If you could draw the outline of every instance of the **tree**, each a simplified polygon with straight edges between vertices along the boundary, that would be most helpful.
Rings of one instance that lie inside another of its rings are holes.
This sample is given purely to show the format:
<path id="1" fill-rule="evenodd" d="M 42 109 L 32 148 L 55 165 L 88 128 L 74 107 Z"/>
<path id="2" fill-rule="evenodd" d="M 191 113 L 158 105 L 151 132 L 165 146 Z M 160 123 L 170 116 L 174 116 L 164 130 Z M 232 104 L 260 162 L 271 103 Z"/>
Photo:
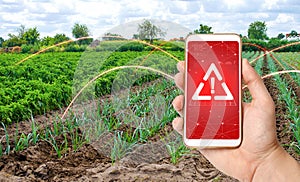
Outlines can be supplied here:
<path id="1" fill-rule="evenodd" d="M 27 44 L 32 45 L 33 45 L 38 42 L 40 34 L 36 27 L 32 28 L 30 28 L 24 32 L 22 37 L 21 39 L 25 40 Z"/>
<path id="2" fill-rule="evenodd" d="M 126 38 L 123 38 L 120 34 L 112 33 L 108 32 L 107 34 L 106 32 L 102 38 L 104 40 L 110 40 L 108 41 L 115 40 L 123 40 Z"/>
<path id="3" fill-rule="evenodd" d="M 248 38 L 250 39 L 267 40 L 268 38 L 266 33 L 267 31 L 267 26 L 265 22 L 257 21 L 254 22 L 249 25 L 248 32 Z"/>
<path id="4" fill-rule="evenodd" d="M 83 24 L 75 23 L 72 29 L 72 33 L 73 37 L 77 38 L 86 37 L 90 36 L 90 32 L 87 26 Z M 81 40 L 77 42 L 80 44 L 90 44 L 92 41 L 92 39 L 85 39 L 87 40 Z"/>
<path id="5" fill-rule="evenodd" d="M 18 32 L 18 36 L 21 40 L 26 30 L 25 25 L 20 25 L 20 26 L 17 31 Z"/>
<path id="6" fill-rule="evenodd" d="M 17 36 L 13 34 L 9 33 L 8 36 L 9 38 L 5 41 L 2 43 L 2 47 L 7 47 L 22 46 L 20 45 L 27 43 L 25 42 L 27 41 L 23 40 Z"/>
<path id="7" fill-rule="evenodd" d="M 214 33 L 210 30 L 213 28 L 206 25 L 200 24 L 200 28 L 195 30 L 194 31 L 195 34 L 212 34 Z"/>
<path id="8" fill-rule="evenodd" d="M 2 45 L 4 41 L 4 40 L 1 36 L 0 39 L 0 47 L 2 47 Z"/>
<path id="9" fill-rule="evenodd" d="M 42 46 L 49 46 L 54 45 L 54 38 L 49 36 L 45 36 L 47 37 L 43 37 L 40 43 L 41 43 Z"/>
<path id="10" fill-rule="evenodd" d="M 290 32 L 290 36 L 293 37 L 297 37 L 298 35 L 297 31 L 293 30 Z"/>
<path id="11" fill-rule="evenodd" d="M 65 41 L 69 40 L 71 39 L 64 34 L 56 34 L 54 37 L 54 44 L 55 44 Z"/>
<path id="12" fill-rule="evenodd" d="M 139 35 L 137 34 L 133 34 L 132 40 L 133 39 L 139 39 Z"/>
<path id="13" fill-rule="evenodd" d="M 88 37 L 90 32 L 89 31 L 88 27 L 87 26 L 83 24 L 75 23 L 75 24 L 72 29 L 72 33 L 73 37 L 78 38 L 84 37 Z"/>
<path id="14" fill-rule="evenodd" d="M 278 34 L 277 38 L 281 40 L 282 39 L 286 36 L 282 33 L 281 33 L 279 34 Z"/>
<path id="15" fill-rule="evenodd" d="M 149 40 L 150 42 L 150 44 L 152 44 L 154 39 L 159 37 L 160 36 L 164 37 L 166 33 L 161 30 L 161 28 L 151 23 L 150 20 L 145 20 L 144 22 L 138 25 L 139 38 L 142 40 Z"/>

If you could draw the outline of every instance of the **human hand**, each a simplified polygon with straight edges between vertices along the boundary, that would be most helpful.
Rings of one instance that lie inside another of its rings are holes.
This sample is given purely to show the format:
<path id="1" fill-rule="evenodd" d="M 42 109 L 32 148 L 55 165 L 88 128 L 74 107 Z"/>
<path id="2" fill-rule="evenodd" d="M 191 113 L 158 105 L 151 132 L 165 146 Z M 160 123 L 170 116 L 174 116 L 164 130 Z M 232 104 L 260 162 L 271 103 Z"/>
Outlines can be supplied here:
<path id="1" fill-rule="evenodd" d="M 248 86 L 252 99 L 251 103 L 243 103 L 243 140 L 241 144 L 238 148 L 227 148 L 205 149 L 199 149 L 200 152 L 218 169 L 226 174 L 236 178 L 242 181 L 252 181 L 254 178 L 258 170 L 262 170 L 260 166 L 266 166 L 266 163 L 271 162 L 276 156 L 283 156 L 287 157 L 285 152 L 281 146 L 280 146 L 276 137 L 275 114 L 275 108 L 274 103 L 263 82 L 260 77 L 251 66 L 245 58 L 242 64 L 242 72 L 244 83 Z M 179 72 L 175 76 L 175 84 L 182 90 L 184 90 L 184 62 L 179 62 L 177 66 Z M 178 113 L 182 116 L 183 114 L 184 96 L 180 95 L 175 98 L 173 102 L 173 106 Z M 178 118 L 173 119 L 173 127 L 178 133 L 183 134 L 183 118 Z"/>

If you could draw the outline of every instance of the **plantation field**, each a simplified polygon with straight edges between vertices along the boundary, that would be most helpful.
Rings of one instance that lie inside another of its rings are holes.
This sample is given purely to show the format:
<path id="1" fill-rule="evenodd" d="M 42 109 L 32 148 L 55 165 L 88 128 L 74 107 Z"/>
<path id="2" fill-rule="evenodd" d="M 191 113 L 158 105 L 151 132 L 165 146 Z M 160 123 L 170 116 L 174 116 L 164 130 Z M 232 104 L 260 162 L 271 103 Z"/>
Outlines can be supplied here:
<path id="1" fill-rule="evenodd" d="M 184 60 L 184 51 L 178 48 L 181 44 L 175 46 L 168 43 L 157 43 L 167 52 L 162 52 L 151 47 L 138 44 L 132 44 L 126 47 L 119 45 L 105 45 L 80 53 L 70 52 L 42 53 L 27 60 L 20 62 L 30 54 L 0 54 L 0 119 L 2 126 L 0 133 L 1 140 L 0 151 L 0 180 L 8 178 L 15 181 L 107 181 L 120 179 L 124 181 L 134 181 L 138 179 L 151 181 L 155 180 L 202 181 L 233 181 L 235 180 L 218 171 L 198 152 L 185 147 L 179 134 L 173 131 L 171 121 L 178 115 L 172 107 L 172 100 L 178 95 L 183 93 L 175 86 L 172 77 L 177 73 L 176 64 L 178 60 Z M 288 73 L 264 78 L 264 81 L 276 105 L 276 120 L 277 132 L 280 143 L 296 160 L 300 161 L 300 119 L 299 115 L 300 91 L 299 73 Z M 243 57 L 248 59 L 258 73 L 262 76 L 284 70 L 299 70 L 300 58 L 300 53 L 274 53 L 263 56 L 263 52 L 243 52 Z M 247 87 L 242 94 L 245 102 L 251 101 Z M 73 101 L 70 109 L 66 107 Z"/>

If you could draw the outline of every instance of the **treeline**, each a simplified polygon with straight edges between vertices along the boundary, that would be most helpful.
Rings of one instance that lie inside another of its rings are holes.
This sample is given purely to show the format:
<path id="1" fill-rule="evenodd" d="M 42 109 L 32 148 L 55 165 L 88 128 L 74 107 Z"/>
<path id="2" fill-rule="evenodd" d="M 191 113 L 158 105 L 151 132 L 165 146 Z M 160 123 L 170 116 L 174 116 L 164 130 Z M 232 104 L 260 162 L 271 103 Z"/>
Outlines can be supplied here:
<path id="1" fill-rule="evenodd" d="M 295 40 L 291 41 L 284 39 L 272 38 L 267 41 L 266 40 L 248 39 L 243 38 L 242 41 L 243 43 L 247 43 L 254 44 L 266 49 L 267 51 L 289 44 L 297 42 L 299 42 L 299 40 L 297 41 Z M 275 51 L 276 52 L 299 52 L 300 50 L 300 44 L 296 44 L 296 45 L 289 46 Z M 259 48 L 251 45 L 244 44 L 242 47 L 242 50 L 245 51 L 264 51 Z"/>
<path id="2" fill-rule="evenodd" d="M 48 36 L 40 38 L 40 33 L 36 27 L 30 28 L 26 28 L 22 24 L 17 30 L 18 34 L 13 34 L 9 33 L 8 36 L 9 38 L 5 40 L 0 36 L 0 48 L 1 52 L 8 52 L 29 53 L 33 53 L 37 52 L 42 49 L 46 48 L 65 41 L 71 40 L 71 38 L 62 33 L 57 33 L 54 37 Z M 91 37 L 87 39 L 81 40 L 74 42 L 69 43 L 61 46 L 55 47 L 49 50 L 53 52 L 83 52 L 86 48 L 93 40 Z M 90 32 L 86 25 L 75 23 L 72 29 L 72 34 L 74 38 L 86 37 L 90 36 Z"/>

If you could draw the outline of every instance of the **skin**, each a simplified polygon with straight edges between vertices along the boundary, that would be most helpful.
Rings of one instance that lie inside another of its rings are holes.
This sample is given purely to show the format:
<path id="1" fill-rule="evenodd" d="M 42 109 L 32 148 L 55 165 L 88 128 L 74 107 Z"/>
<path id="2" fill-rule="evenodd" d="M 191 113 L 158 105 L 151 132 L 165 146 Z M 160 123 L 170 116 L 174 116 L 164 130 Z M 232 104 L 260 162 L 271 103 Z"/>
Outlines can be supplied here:
<path id="1" fill-rule="evenodd" d="M 241 181 L 296 181 L 300 179 L 300 164 L 286 152 L 280 145 L 276 137 L 275 108 L 274 103 L 269 93 L 260 77 L 245 58 L 242 63 L 242 73 L 244 83 L 248 86 L 252 99 L 251 103 L 243 103 L 243 140 L 241 145 L 237 148 L 198 149 L 215 167 L 226 174 L 238 179 Z M 179 71 L 175 76 L 175 83 L 183 92 L 184 88 L 184 61 L 178 63 L 177 67 Z M 174 99 L 173 104 L 174 109 L 182 116 L 184 107 L 184 95 L 179 95 Z M 173 127 L 178 133 L 183 134 L 183 117 L 178 117 L 173 120 Z"/>

